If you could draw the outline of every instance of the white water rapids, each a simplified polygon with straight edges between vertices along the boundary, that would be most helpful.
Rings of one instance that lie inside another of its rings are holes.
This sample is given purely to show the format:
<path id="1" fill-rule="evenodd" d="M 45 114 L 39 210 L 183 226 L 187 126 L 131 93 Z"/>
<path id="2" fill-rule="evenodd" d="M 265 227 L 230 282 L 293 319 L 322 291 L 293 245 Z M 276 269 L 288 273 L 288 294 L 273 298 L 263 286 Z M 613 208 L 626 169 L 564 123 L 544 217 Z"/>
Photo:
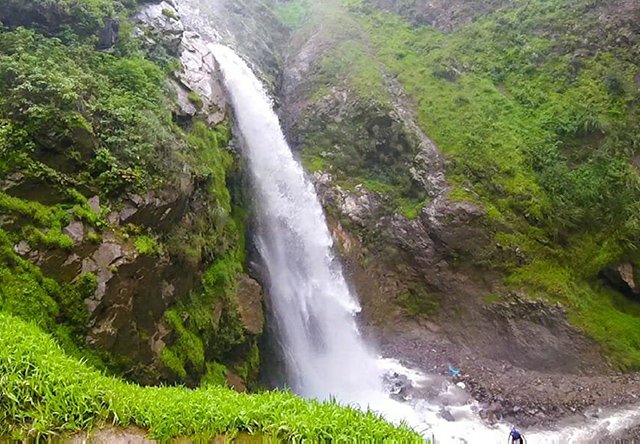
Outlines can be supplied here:
<path id="1" fill-rule="evenodd" d="M 374 410 L 394 422 L 405 421 L 428 438 L 434 436 L 437 442 L 505 443 L 510 427 L 506 424 L 493 427 L 484 423 L 477 414 L 477 405 L 460 396 L 461 389 L 434 376 L 423 375 L 405 368 L 393 361 L 378 358 L 361 337 L 355 318 L 359 307 L 345 280 L 339 263 L 332 251 L 332 239 L 315 190 L 289 148 L 270 100 L 262 84 L 243 60 L 232 49 L 213 43 L 211 49 L 221 68 L 232 102 L 253 182 L 258 228 L 256 243 L 268 273 L 268 291 L 277 328 L 284 350 L 288 385 L 301 396 L 323 399 L 334 397 L 340 402 Z M 609 415 L 604 418 L 567 424 L 559 431 L 534 432 L 526 433 L 527 443 L 591 442 L 639 421 L 640 412 L 633 409 Z M 416 385 L 435 384 L 439 392 L 437 399 L 402 402 L 391 398 L 383 381 L 384 375 L 391 371 L 404 374 Z M 448 409 L 448 420 L 440 413 L 444 405 Z"/>

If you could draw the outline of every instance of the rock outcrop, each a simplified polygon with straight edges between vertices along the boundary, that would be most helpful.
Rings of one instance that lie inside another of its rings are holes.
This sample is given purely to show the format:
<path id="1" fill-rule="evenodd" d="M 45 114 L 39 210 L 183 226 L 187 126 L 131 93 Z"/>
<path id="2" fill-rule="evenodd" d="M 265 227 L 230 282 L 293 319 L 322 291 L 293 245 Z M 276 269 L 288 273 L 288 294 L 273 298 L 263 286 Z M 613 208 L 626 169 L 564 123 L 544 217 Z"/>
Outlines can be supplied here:
<path id="1" fill-rule="evenodd" d="M 628 296 L 634 298 L 640 298 L 640 273 L 637 266 L 630 262 L 625 262 L 623 263 L 606 268 L 601 272 L 601 276 L 605 281 L 607 283 L 615 289 Z"/>
<path id="2" fill-rule="evenodd" d="M 480 204 L 458 198 L 447 183 L 447 159 L 418 122 L 415 110 L 417 106 L 405 93 L 401 84 L 373 59 L 358 60 L 358 55 L 373 52 L 357 27 L 337 31 L 333 22 L 330 32 L 321 25 L 295 34 L 288 49 L 281 93 L 281 113 L 289 139 L 304 159 L 311 153 L 315 160 L 314 183 L 331 222 L 332 230 L 347 270 L 363 304 L 363 316 L 380 342 L 399 355 L 411 359 L 411 353 L 405 353 L 400 342 L 437 337 L 474 351 L 474 355 L 500 360 L 544 371 L 567 371 L 583 373 L 607 368 L 596 345 L 568 323 L 562 309 L 539 302 L 529 303 L 525 298 L 501 311 L 483 300 L 486 295 L 506 293 L 501 272 L 490 265 L 507 254 L 518 264 L 527 260 L 518 249 L 504 251 L 495 238 L 496 227 L 488 218 L 487 210 Z M 504 1 L 485 2 L 478 12 L 464 2 L 437 3 L 374 1 L 375 5 L 393 10 L 401 8 L 418 23 L 427 23 L 448 30 L 473 20 L 475 16 L 500 7 Z M 416 202 L 413 215 L 400 210 L 398 195 L 405 201 Z M 527 315 L 519 330 L 511 313 L 526 308 Z M 527 342 L 527 335 L 535 335 L 540 339 L 535 354 Z M 341 59 L 332 62 L 330 57 L 350 59 L 350 64 Z M 348 47 L 346 57 L 341 51 L 344 46 Z M 423 347 L 431 347 L 428 339 Z"/>
<path id="3" fill-rule="evenodd" d="M 215 125 L 223 121 L 226 115 L 227 101 L 221 82 L 220 73 L 215 60 L 202 37 L 193 31 L 186 30 L 176 7 L 172 4 L 165 1 L 156 5 L 151 5 L 143 9 L 136 17 L 140 25 L 138 35 L 143 36 L 147 45 L 152 48 L 159 46 L 167 48 L 180 57 L 181 69 L 176 72 L 172 82 L 177 98 L 177 107 L 175 111 L 178 120 L 182 121 L 191 119 L 197 116 L 203 118 L 211 125 Z"/>

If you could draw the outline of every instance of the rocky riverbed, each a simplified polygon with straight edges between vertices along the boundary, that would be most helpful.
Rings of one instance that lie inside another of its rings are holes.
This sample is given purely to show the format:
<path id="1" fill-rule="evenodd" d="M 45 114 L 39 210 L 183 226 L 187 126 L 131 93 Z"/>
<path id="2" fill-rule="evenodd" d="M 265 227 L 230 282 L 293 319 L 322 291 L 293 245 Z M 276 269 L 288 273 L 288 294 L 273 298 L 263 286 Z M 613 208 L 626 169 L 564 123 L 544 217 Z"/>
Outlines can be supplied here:
<path id="1" fill-rule="evenodd" d="M 428 335 L 407 331 L 382 340 L 381 347 L 384 355 L 398 358 L 407 366 L 419 369 L 425 373 L 439 375 L 465 389 L 480 405 L 479 415 L 489 424 L 502 423 L 515 424 L 522 428 L 540 430 L 557 425 L 559 421 L 576 417 L 592 421 L 600 417 L 602 410 L 629 408 L 640 402 L 640 376 L 636 373 L 625 374 L 612 372 L 608 374 L 594 375 L 559 373 L 549 373 L 524 369 L 507 362 L 489 359 L 482 356 L 480 350 L 474 350 L 455 344 L 436 334 Z M 619 433 L 618 438 L 630 439 L 638 436 L 638 427 Z M 457 375 L 452 375 L 451 368 L 460 371 Z"/>

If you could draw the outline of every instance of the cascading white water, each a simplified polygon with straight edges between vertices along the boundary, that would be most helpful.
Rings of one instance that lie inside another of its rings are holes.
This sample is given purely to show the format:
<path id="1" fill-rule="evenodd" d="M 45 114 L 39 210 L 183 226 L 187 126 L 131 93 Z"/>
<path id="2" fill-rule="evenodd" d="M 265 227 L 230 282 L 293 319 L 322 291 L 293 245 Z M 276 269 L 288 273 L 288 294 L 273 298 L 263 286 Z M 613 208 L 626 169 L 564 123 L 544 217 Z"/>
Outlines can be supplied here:
<path id="1" fill-rule="evenodd" d="M 323 398 L 334 396 L 345 401 L 352 401 L 372 392 L 382 392 L 382 381 L 375 356 L 366 346 L 360 335 L 354 317 L 359 310 L 358 303 L 351 294 L 343 276 L 341 269 L 332 252 L 332 239 L 313 186 L 307 179 L 300 164 L 295 160 L 286 141 L 271 103 L 260 82 L 245 63 L 232 50 L 215 44 L 211 49 L 222 68 L 233 104 L 254 184 L 259 227 L 256 242 L 269 275 L 271 302 L 284 350 L 289 384 L 293 390 L 304 396 Z"/>
<path id="2" fill-rule="evenodd" d="M 332 241 L 321 206 L 313 187 L 294 158 L 286 141 L 271 102 L 262 84 L 243 60 L 232 49 L 213 43 L 211 49 L 221 68 L 233 105 L 253 181 L 259 229 L 255 240 L 269 274 L 269 290 L 273 312 L 284 349 L 288 383 L 295 392 L 303 396 L 324 399 L 334 397 L 342 402 L 372 408 L 393 421 L 403 420 L 429 437 L 435 436 L 438 443 L 503 443 L 508 433 L 508 425 L 488 426 L 477 415 L 476 404 L 458 396 L 454 385 L 411 372 L 391 361 L 378 359 L 362 339 L 354 318 L 360 307 L 348 287 L 332 250 Z M 555 431 L 535 432 L 528 434 L 527 443 L 597 442 L 602 433 L 610 434 L 640 422 L 636 408 L 621 412 L 611 412 L 600 420 L 579 420 L 577 424 L 568 423 Z M 390 367 L 392 371 L 405 372 L 419 384 L 441 384 L 441 391 L 437 398 L 429 401 L 417 399 L 408 404 L 392 400 L 384 390 L 383 375 Z M 443 405 L 448 407 L 448 420 L 440 413 Z"/>

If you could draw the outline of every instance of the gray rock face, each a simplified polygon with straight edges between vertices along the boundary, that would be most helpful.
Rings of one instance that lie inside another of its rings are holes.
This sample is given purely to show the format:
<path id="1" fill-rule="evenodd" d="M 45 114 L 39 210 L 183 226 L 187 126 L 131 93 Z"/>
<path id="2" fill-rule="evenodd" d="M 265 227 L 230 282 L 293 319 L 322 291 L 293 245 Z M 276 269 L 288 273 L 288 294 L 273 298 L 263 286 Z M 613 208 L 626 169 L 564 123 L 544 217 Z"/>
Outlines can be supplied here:
<path id="1" fill-rule="evenodd" d="M 357 186 L 354 191 L 348 191 L 335 184 L 332 175 L 328 173 L 317 173 L 312 177 L 321 202 L 325 207 L 338 208 L 343 215 L 353 222 L 363 227 L 374 222 L 381 215 L 383 200 L 378 194 L 369 192 L 361 186 Z"/>
<path id="2" fill-rule="evenodd" d="M 150 4 L 142 9 L 137 15 L 136 20 L 145 26 L 137 33 L 141 36 L 145 37 L 147 45 L 154 46 L 159 44 L 177 53 L 183 38 L 184 26 L 181 20 L 178 12 L 174 5 L 166 1 L 156 4 Z"/>
<path id="3" fill-rule="evenodd" d="M 253 279 L 245 275 L 240 275 L 238 282 L 237 293 L 238 307 L 242 323 L 245 331 L 252 335 L 259 335 L 263 332 L 264 324 L 264 314 L 262 304 L 263 299 L 261 286 Z"/>
<path id="4" fill-rule="evenodd" d="M 76 243 L 81 242 L 84 238 L 84 224 L 79 221 L 72 221 L 68 226 L 63 229 L 63 233 L 67 235 Z"/>
<path id="5" fill-rule="evenodd" d="M 388 214 L 384 207 L 385 196 L 367 190 L 362 186 L 356 186 L 354 191 L 348 191 L 334 183 L 333 177 L 327 173 L 316 173 L 313 177 L 317 191 L 324 206 L 339 209 L 339 214 L 359 226 L 377 234 L 379 243 L 392 243 L 410 254 L 414 261 L 422 267 L 429 267 L 454 255 L 482 255 L 493 241 L 481 224 L 485 212 L 473 204 L 466 202 L 454 202 L 443 196 L 436 198 L 426 206 L 415 220 L 410 220 L 398 214 Z"/>
<path id="6" fill-rule="evenodd" d="M 99 35 L 98 48 L 101 49 L 108 49 L 113 47 L 117 41 L 119 35 L 120 25 L 119 20 L 112 18 L 106 18 L 105 21 L 104 26 Z"/>
<path id="7" fill-rule="evenodd" d="M 175 78 L 171 83 L 176 91 L 178 107 L 175 114 L 179 117 L 188 119 L 197 115 L 203 117 L 211 126 L 223 121 L 226 114 L 227 100 L 221 81 L 221 75 L 216 62 L 205 40 L 197 33 L 190 31 L 186 31 L 177 8 L 172 4 L 163 1 L 161 4 L 145 7 L 136 17 L 139 23 L 140 34 L 148 37 L 148 44 L 153 46 L 160 44 L 171 49 L 179 55 L 182 68 L 173 74 Z"/>
<path id="8" fill-rule="evenodd" d="M 189 29 L 194 29 L 202 33 L 205 40 L 210 41 L 220 42 L 237 49 L 254 64 L 253 68 L 265 82 L 270 90 L 275 91 L 281 71 L 281 59 L 279 50 L 284 40 L 285 31 L 266 2 L 261 2 L 253 0 L 221 0 L 211 1 L 189 0 L 179 0 L 178 9 L 182 13 L 185 24 Z"/>
<path id="9" fill-rule="evenodd" d="M 601 273 L 601 275 L 607 283 L 624 294 L 634 297 L 640 297 L 640 272 L 634 264 L 629 262 L 619 264 L 605 268 Z"/>

